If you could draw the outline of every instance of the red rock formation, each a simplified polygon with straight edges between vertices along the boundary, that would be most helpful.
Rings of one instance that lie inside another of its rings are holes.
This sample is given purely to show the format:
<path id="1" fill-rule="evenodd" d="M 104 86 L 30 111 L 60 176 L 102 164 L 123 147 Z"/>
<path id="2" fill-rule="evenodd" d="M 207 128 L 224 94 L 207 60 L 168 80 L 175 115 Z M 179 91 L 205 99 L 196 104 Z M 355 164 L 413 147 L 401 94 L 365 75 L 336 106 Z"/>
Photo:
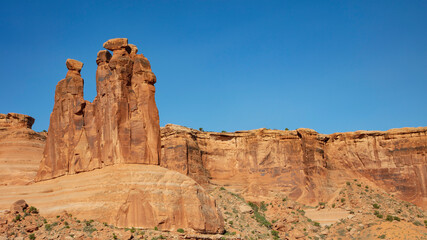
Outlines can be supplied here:
<path id="1" fill-rule="evenodd" d="M 405 200 L 413 202 L 425 208 L 427 199 L 427 128 L 411 128 L 395 129 L 383 132 L 375 131 L 359 131 L 352 133 L 339 133 L 328 135 L 323 135 L 309 129 L 299 129 L 292 131 L 269 130 L 263 129 L 230 133 L 202 132 L 174 125 L 168 125 L 162 129 L 162 156 L 160 165 L 187 174 L 202 184 L 209 182 L 226 186 L 242 193 L 249 199 L 261 200 L 280 192 L 287 193 L 292 199 L 307 203 L 316 203 L 330 199 L 344 182 L 357 178 L 364 178 Z"/>
<path id="2" fill-rule="evenodd" d="M 38 133 L 31 129 L 34 122 L 34 118 L 22 114 L 11 113 L 7 114 L 0 114 L 0 185 L 22 185 L 32 182 L 36 174 L 43 151 L 46 137 L 46 133 Z"/>
<path id="3" fill-rule="evenodd" d="M 157 166 L 142 164 L 118 164 L 113 166 L 109 166 L 89 172 L 65 176 L 24 186 L 0 186 L 0 191 L 8 194 L 0 194 L 0 210 L 7 209 L 11 202 L 24 198 L 29 204 L 38 208 L 43 216 L 54 217 L 65 211 L 80 219 L 92 219 L 121 227 L 131 227 L 152 229 L 156 227 L 160 230 L 173 231 L 182 228 L 190 231 L 194 230 L 203 233 L 222 233 L 224 229 L 224 221 L 214 199 L 198 184 L 192 179 L 180 173 Z M 14 205 L 22 206 L 25 202 L 18 202 Z"/>
<path id="4" fill-rule="evenodd" d="M 83 64 L 75 60 L 68 59 L 66 63 L 68 70 L 67 77 L 59 82 L 56 89 L 54 109 L 51 115 L 48 138 L 44 154 L 36 180 L 45 180 L 64 175 L 87 171 L 119 163 L 137 163 L 158 165 L 159 161 L 160 143 L 160 135 L 159 118 L 154 96 L 156 77 L 152 72 L 149 61 L 141 54 L 137 54 L 138 49 L 133 45 L 128 45 L 127 38 L 110 39 L 103 46 L 113 52 L 113 56 L 106 50 L 99 51 L 96 61 L 98 65 L 96 76 L 97 88 L 97 95 L 93 103 L 83 100 L 83 80 L 80 74 Z"/>

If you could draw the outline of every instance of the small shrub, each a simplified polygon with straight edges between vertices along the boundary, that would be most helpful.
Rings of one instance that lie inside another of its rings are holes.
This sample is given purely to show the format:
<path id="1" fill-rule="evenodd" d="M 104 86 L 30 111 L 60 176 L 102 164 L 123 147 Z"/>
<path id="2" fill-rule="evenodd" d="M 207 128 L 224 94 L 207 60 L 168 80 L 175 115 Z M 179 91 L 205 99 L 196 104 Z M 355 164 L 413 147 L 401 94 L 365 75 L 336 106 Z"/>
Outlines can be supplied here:
<path id="1" fill-rule="evenodd" d="M 378 237 L 378 238 L 383 239 L 385 239 L 386 235 L 384 234 L 379 236 Z"/>
<path id="2" fill-rule="evenodd" d="M 178 231 L 176 232 L 182 233 L 186 232 L 181 228 L 180 228 L 176 230 Z"/>
<path id="3" fill-rule="evenodd" d="M 396 221 L 400 221 L 400 218 L 398 216 L 394 216 L 393 219 Z"/>
<path id="4" fill-rule="evenodd" d="M 346 184 L 348 187 L 350 184 L 350 182 L 347 181 Z"/>
<path id="5" fill-rule="evenodd" d="M 382 219 L 383 217 L 383 215 L 382 214 L 378 214 L 376 215 L 377 217 Z"/>
<path id="6" fill-rule="evenodd" d="M 155 225 L 154 230 L 156 230 L 157 232 L 158 228 L 157 225 L 156 227 Z"/>
<path id="7" fill-rule="evenodd" d="M 255 203 L 251 202 L 248 202 L 248 205 L 255 211 L 253 212 L 257 212 L 258 211 L 258 207 Z"/>
<path id="8" fill-rule="evenodd" d="M 344 203 L 345 201 L 345 199 L 343 198 L 341 198 L 341 203 Z"/>
<path id="9" fill-rule="evenodd" d="M 227 190 L 223 187 L 221 187 L 220 190 L 223 190 L 221 191 Z"/>
<path id="10" fill-rule="evenodd" d="M 268 221 L 265 217 L 266 216 L 264 216 L 258 212 L 255 212 L 254 217 L 255 215 L 255 220 L 261 224 L 262 225 L 268 228 L 271 228 L 272 224 L 269 222 Z"/>
<path id="11" fill-rule="evenodd" d="M 379 209 L 380 207 L 380 205 L 379 205 L 375 203 L 374 205 L 373 203 L 373 207 L 376 209 Z"/>
<path id="12" fill-rule="evenodd" d="M 417 226 L 422 226 L 421 222 L 417 221 L 414 221 L 413 224 Z"/>
<path id="13" fill-rule="evenodd" d="M 388 221 L 392 222 L 393 220 L 393 216 L 389 215 L 386 216 L 386 221 Z"/>
<path id="14" fill-rule="evenodd" d="M 199 128 L 199 131 L 204 132 L 204 129 L 203 128 Z"/>
<path id="15" fill-rule="evenodd" d="M 96 231 L 98 230 L 90 225 L 89 226 L 85 226 L 83 229 L 83 231 L 88 232 L 90 234 L 91 234 L 95 231 Z"/>
<path id="16" fill-rule="evenodd" d="M 333 203 L 332 206 L 332 208 L 335 208 L 335 203 Z"/>
<path id="17" fill-rule="evenodd" d="M 22 218 L 20 214 L 17 214 L 13 220 L 15 222 L 20 221 Z"/>
<path id="18" fill-rule="evenodd" d="M 36 238 L 34 233 L 33 233 L 29 235 L 29 239 L 31 240 L 35 240 Z"/>
<path id="19" fill-rule="evenodd" d="M 32 213 L 37 214 L 38 213 L 38 209 L 32 206 L 30 206 L 28 210 L 28 213 Z"/>
<path id="20" fill-rule="evenodd" d="M 52 229 L 52 228 L 51 224 L 45 224 L 45 230 L 47 231 L 51 231 Z"/>
<path id="21" fill-rule="evenodd" d="M 260 205 L 260 210 L 264 212 L 267 210 L 267 205 L 269 204 L 266 205 L 263 200 Z"/>
<path id="22" fill-rule="evenodd" d="M 117 235 L 114 233 L 113 234 L 113 239 L 118 239 Z"/>
<path id="23" fill-rule="evenodd" d="M 135 233 L 136 230 L 133 226 L 130 230 L 131 233 Z"/>
<path id="24" fill-rule="evenodd" d="M 279 239 L 279 232 L 274 230 L 271 230 L 271 234 L 274 238 L 275 239 Z"/>
<path id="25" fill-rule="evenodd" d="M 320 227 L 320 223 L 318 222 L 313 222 L 313 225 L 317 227 Z"/>

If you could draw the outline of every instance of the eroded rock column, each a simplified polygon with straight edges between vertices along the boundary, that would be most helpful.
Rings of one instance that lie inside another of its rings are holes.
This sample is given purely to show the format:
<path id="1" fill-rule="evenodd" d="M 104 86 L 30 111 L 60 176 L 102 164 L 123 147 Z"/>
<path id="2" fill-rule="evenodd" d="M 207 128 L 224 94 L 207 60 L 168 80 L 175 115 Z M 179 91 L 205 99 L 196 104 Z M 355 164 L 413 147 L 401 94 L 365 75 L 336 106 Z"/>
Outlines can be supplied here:
<path id="1" fill-rule="evenodd" d="M 40 169 L 36 179 L 41 180 L 49 179 L 64 175 L 88 171 L 105 166 L 122 163 L 149 164 L 158 165 L 160 152 L 160 135 L 159 116 L 155 101 L 155 86 L 156 78 L 151 69 L 149 61 L 141 54 L 137 54 L 138 50 L 135 45 L 129 45 L 126 38 L 110 39 L 103 45 L 107 50 L 98 51 L 97 60 L 98 67 L 96 72 L 97 94 L 93 103 L 83 100 L 83 80 L 80 74 L 83 64 L 75 60 L 67 60 L 66 65 L 69 70 L 65 79 L 59 82 L 56 91 L 54 108 L 52 113 L 48 139 Z M 112 55 L 108 50 L 113 51 Z"/>

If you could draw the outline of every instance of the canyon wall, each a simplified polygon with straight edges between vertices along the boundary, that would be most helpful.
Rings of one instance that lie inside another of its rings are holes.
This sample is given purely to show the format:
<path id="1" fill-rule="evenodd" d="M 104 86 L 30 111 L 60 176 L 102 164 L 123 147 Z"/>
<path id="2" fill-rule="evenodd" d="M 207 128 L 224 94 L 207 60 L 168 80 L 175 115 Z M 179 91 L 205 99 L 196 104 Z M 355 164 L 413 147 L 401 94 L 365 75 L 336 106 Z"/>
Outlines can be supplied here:
<path id="1" fill-rule="evenodd" d="M 33 181 L 37 171 L 43 151 L 45 145 L 46 133 L 38 133 L 31 129 L 35 119 L 27 115 L 12 113 L 7 114 L 0 114 L 0 185 L 19 185 L 28 184 Z"/>
<path id="2" fill-rule="evenodd" d="M 427 199 L 427 127 L 395 129 L 387 131 L 362 131 L 324 135 L 309 129 L 301 129 L 286 131 L 261 129 L 228 133 L 202 132 L 175 125 L 169 124 L 161 129 L 162 139 L 161 165 L 188 175 L 202 184 L 209 182 L 226 186 L 242 194 L 247 198 L 259 201 L 274 196 L 278 193 L 285 193 L 293 199 L 304 203 L 313 204 L 331 199 L 345 182 L 358 178 L 369 181 L 402 199 L 412 202 L 425 208 Z"/>
<path id="3" fill-rule="evenodd" d="M 97 95 L 92 103 L 83 99 L 83 82 L 80 73 L 84 63 L 69 58 L 66 63 L 68 70 L 65 79 L 61 80 L 56 87 L 54 108 L 50 118 L 49 135 L 36 179 L 37 181 L 49 179 L 65 175 L 88 171 L 119 163 L 133 163 L 159 165 L 160 135 L 159 116 L 155 101 L 155 88 L 156 76 L 152 73 L 149 61 L 141 54 L 137 54 L 138 49 L 124 38 L 110 40 L 104 43 L 104 48 L 113 51 L 113 56 L 106 49 L 99 52 L 96 61 L 98 65 L 96 75 Z"/>

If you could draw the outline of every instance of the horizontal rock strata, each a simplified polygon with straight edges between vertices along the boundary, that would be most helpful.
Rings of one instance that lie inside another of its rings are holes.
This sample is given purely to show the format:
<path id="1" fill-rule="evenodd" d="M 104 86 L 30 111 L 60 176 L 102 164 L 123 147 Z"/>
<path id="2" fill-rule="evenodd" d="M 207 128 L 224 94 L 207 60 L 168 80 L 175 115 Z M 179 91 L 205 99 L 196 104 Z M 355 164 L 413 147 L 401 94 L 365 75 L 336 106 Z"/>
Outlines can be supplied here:
<path id="1" fill-rule="evenodd" d="M 362 131 L 324 135 L 309 129 L 301 129 L 286 131 L 261 129 L 228 133 L 202 132 L 168 123 L 161 131 L 162 139 L 161 165 L 192 177 L 202 184 L 208 182 L 226 186 L 244 194 L 247 198 L 257 200 L 274 195 L 279 192 L 285 193 L 295 200 L 313 204 L 330 199 L 345 182 L 357 178 L 363 178 L 372 182 L 400 198 L 414 203 L 422 207 L 427 208 L 427 127 L 394 129 L 387 131 Z"/>
<path id="2" fill-rule="evenodd" d="M 9 113 L 7 114 L 0 114 L 0 185 L 20 185 L 27 184 L 33 181 L 39 166 L 45 144 L 46 134 L 44 133 L 38 133 L 31 129 L 34 122 L 34 118 L 23 114 Z"/>
<path id="3" fill-rule="evenodd" d="M 193 230 L 204 233 L 214 233 L 223 232 L 223 220 L 214 201 L 204 190 L 200 185 L 190 178 L 177 172 L 156 166 L 137 164 L 119 164 L 88 172 L 82 173 L 39 182 L 26 186 L 14 186 L 0 187 L 0 191 L 9 193 L 0 195 L 0 209 L 8 209 L 11 203 L 19 199 L 25 199 L 29 205 L 38 207 L 42 215 L 54 217 L 63 211 L 67 212 L 80 219 L 92 219 L 121 227 L 152 228 L 156 227 L 161 230 L 175 231 L 180 228 Z"/>

